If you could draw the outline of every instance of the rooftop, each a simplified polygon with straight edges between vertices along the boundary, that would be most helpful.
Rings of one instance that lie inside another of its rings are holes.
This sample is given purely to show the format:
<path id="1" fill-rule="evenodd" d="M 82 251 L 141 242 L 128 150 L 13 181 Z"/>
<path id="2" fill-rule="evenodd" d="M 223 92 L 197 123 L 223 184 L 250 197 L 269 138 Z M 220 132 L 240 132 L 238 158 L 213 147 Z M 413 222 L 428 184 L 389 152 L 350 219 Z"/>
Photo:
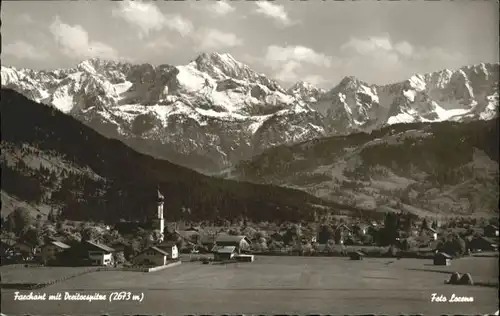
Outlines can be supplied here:
<path id="1" fill-rule="evenodd" d="M 92 246 L 100 249 L 107 252 L 113 252 L 116 251 L 112 248 L 103 244 L 101 244 L 88 240 L 85 242 Z"/>
<path id="2" fill-rule="evenodd" d="M 70 246 L 60 241 L 54 241 L 56 240 L 52 241 L 48 244 L 51 244 L 63 249 L 67 249 L 71 248 Z"/>
<path id="3" fill-rule="evenodd" d="M 225 242 L 230 242 L 239 243 L 242 241 L 240 240 L 246 239 L 246 236 L 238 236 L 223 234 L 219 234 L 216 239 L 216 243 Z"/>
<path id="4" fill-rule="evenodd" d="M 214 252 L 221 253 L 231 253 L 235 252 L 236 248 L 235 246 L 227 246 L 223 247 L 214 247 Z"/>

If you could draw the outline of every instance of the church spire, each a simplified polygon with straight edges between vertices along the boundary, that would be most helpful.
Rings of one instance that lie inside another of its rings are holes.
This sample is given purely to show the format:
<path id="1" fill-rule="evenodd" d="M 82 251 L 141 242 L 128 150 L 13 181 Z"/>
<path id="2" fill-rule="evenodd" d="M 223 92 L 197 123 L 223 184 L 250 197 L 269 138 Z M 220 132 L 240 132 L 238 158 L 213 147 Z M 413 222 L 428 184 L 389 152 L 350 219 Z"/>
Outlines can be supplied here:
<path id="1" fill-rule="evenodd" d="M 159 189 L 159 184 L 157 187 L 157 198 L 158 202 L 162 202 L 164 201 L 164 197 L 162 193 L 161 193 Z"/>
<path id="2" fill-rule="evenodd" d="M 153 219 L 153 228 L 159 230 L 163 235 L 165 227 L 164 212 L 164 205 L 163 207 L 164 201 L 164 197 L 162 193 L 160 192 L 159 185 L 157 187 L 157 198 L 156 196 L 157 202 L 157 215 L 155 219 Z M 163 240 L 163 236 L 161 239 Z"/>

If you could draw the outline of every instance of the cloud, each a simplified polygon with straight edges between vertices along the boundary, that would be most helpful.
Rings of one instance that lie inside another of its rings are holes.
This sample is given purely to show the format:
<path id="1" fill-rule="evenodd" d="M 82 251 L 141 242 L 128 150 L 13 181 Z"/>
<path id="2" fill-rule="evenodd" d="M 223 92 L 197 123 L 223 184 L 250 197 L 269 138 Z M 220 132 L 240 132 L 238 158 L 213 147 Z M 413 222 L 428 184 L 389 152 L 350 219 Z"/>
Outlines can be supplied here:
<path id="1" fill-rule="evenodd" d="M 50 26 L 49 29 L 58 45 L 61 46 L 62 51 L 65 55 L 76 58 L 90 58 L 97 57 L 107 59 L 118 59 L 118 55 L 115 49 L 108 45 L 97 41 L 90 41 L 86 30 L 81 25 L 71 25 L 63 23 L 58 16 L 56 16 Z"/>
<path id="2" fill-rule="evenodd" d="M 145 48 L 158 52 L 160 52 L 171 49 L 175 46 L 164 37 L 160 37 L 146 43 Z"/>
<path id="3" fill-rule="evenodd" d="M 413 46 L 407 42 L 405 41 L 397 43 L 394 47 L 395 49 L 395 50 L 404 56 L 409 57 L 413 55 Z"/>
<path id="4" fill-rule="evenodd" d="M 264 64 L 274 70 L 274 77 L 279 80 L 288 83 L 293 83 L 304 77 L 309 76 L 308 81 L 315 84 L 319 83 L 321 77 L 319 75 L 313 76 L 308 72 L 316 72 L 320 70 L 313 68 L 328 68 L 336 64 L 337 61 L 333 58 L 317 52 L 310 48 L 302 46 L 289 46 L 283 47 L 272 45 L 267 48 L 267 51 L 263 60 Z"/>
<path id="5" fill-rule="evenodd" d="M 183 36 L 190 34 L 193 30 L 193 26 L 190 20 L 188 20 L 181 16 L 176 14 L 163 14 L 159 8 L 153 2 L 129 1 L 121 1 L 118 6 L 112 10 L 112 17 L 121 18 L 137 29 L 139 37 L 143 38 L 149 35 L 153 31 L 157 31 L 161 30 L 165 27 L 169 29 L 177 32 Z"/>
<path id="6" fill-rule="evenodd" d="M 366 76 L 362 79 L 377 83 L 384 83 L 405 78 L 411 73 L 426 71 L 432 71 L 446 67 L 452 68 L 459 64 L 463 57 L 460 53 L 448 52 L 439 47 L 421 47 L 415 46 L 407 41 L 394 42 L 387 33 L 380 36 L 370 36 L 363 38 L 358 38 L 352 37 L 340 47 L 340 57 L 342 60 L 341 71 L 353 75 L 359 75 L 361 71 Z"/>
<path id="7" fill-rule="evenodd" d="M 26 42 L 22 41 L 18 41 L 5 45 L 2 50 L 3 54 L 13 56 L 19 59 L 38 60 L 42 60 L 46 59 L 50 56 L 46 51 L 36 48 L 32 45 Z"/>
<path id="8" fill-rule="evenodd" d="M 191 21 L 179 15 L 168 15 L 167 14 L 165 23 L 166 27 L 172 30 L 177 31 L 180 35 L 185 36 L 189 35 L 193 30 L 194 29 L 193 25 Z"/>
<path id="9" fill-rule="evenodd" d="M 225 48 L 229 48 L 243 45 L 243 41 L 234 34 L 225 32 L 213 28 L 211 29 L 206 29 L 199 32 L 197 36 L 197 40 L 199 44 L 199 48 L 202 50 L 213 50 Z"/>
<path id="10" fill-rule="evenodd" d="M 220 0 L 208 6 L 209 11 L 213 13 L 214 15 L 219 16 L 224 16 L 230 13 L 235 11 L 236 9 L 227 2 L 226 1 L 222 1 Z"/>
<path id="11" fill-rule="evenodd" d="M 314 86 L 318 86 L 327 82 L 327 79 L 322 76 L 318 75 L 305 75 L 307 76 L 303 77 L 303 81 L 307 82 L 313 85 Z"/>
<path id="12" fill-rule="evenodd" d="M 283 26 L 289 26 L 293 24 L 283 6 L 281 5 L 274 4 L 270 2 L 266 1 L 259 1 L 255 3 L 257 7 L 255 12 L 262 15 L 275 20 Z"/>
<path id="13" fill-rule="evenodd" d="M 340 50 L 351 59 L 351 63 L 358 62 L 353 60 L 363 58 L 381 67 L 394 66 L 402 62 L 411 62 L 427 60 L 434 60 L 439 62 L 456 60 L 461 58 L 461 54 L 447 52 L 441 48 L 437 47 L 428 48 L 426 47 L 415 47 L 406 41 L 403 41 L 394 43 L 388 34 L 381 36 L 370 36 L 362 39 L 356 38 L 351 38 L 346 43 L 341 46 Z"/>
<path id="14" fill-rule="evenodd" d="M 265 58 L 270 66 L 277 66 L 281 63 L 289 61 L 294 61 L 302 63 L 307 63 L 318 66 L 326 67 L 330 67 L 332 64 L 332 59 L 324 54 L 315 52 L 313 49 L 307 47 L 301 46 L 289 46 L 283 47 L 272 45 L 267 48 L 267 52 Z"/>
<path id="15" fill-rule="evenodd" d="M 393 50 L 393 47 L 390 38 L 386 37 L 381 37 L 373 36 L 366 39 L 350 38 L 350 40 L 341 46 L 341 50 L 346 51 L 353 51 L 360 54 L 365 55 L 371 54 L 375 52 L 381 51 L 385 51 L 387 52 Z"/>

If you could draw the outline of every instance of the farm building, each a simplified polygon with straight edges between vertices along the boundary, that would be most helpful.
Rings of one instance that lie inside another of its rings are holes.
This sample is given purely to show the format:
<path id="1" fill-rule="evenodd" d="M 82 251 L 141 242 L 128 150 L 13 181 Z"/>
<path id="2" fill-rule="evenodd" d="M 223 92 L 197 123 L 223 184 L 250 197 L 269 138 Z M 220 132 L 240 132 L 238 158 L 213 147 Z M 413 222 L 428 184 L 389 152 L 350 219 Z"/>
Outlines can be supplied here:
<path id="1" fill-rule="evenodd" d="M 356 252 L 350 252 L 349 255 L 350 259 L 353 260 L 362 260 L 365 255 L 363 255 L 365 254 L 359 251 L 354 251 Z"/>
<path id="2" fill-rule="evenodd" d="M 70 248 L 70 246 L 60 241 L 56 241 L 54 240 L 42 246 L 41 250 L 41 254 L 42 262 L 47 263 L 52 260 L 56 259 L 57 254 L 64 251 L 65 250 Z"/>
<path id="3" fill-rule="evenodd" d="M 100 244 L 92 241 L 86 240 L 83 245 L 86 250 L 87 250 L 89 259 L 90 259 L 92 265 L 100 265 L 98 266 L 107 265 L 113 265 L 113 258 L 112 254 L 116 251 L 114 249 L 103 244 Z"/>
<path id="4" fill-rule="evenodd" d="M 174 259 L 178 259 L 179 255 L 179 253 L 178 248 L 175 242 L 169 241 L 163 241 L 165 242 L 161 242 L 157 247 L 163 251 L 165 251 L 169 256 L 169 258 Z"/>
<path id="5" fill-rule="evenodd" d="M 484 230 L 484 236 L 487 237 L 498 237 L 499 235 L 499 231 L 498 226 L 490 224 L 490 225 L 485 226 L 483 230 Z"/>
<path id="6" fill-rule="evenodd" d="M 223 234 L 219 234 L 216 239 L 215 241 L 215 245 L 224 247 L 225 246 L 233 246 L 236 248 L 236 252 L 239 253 L 250 249 L 251 241 L 245 236 L 236 236 Z"/>
<path id="7" fill-rule="evenodd" d="M 434 265 L 443 265 L 447 266 L 451 265 L 451 263 L 452 257 L 449 255 L 443 252 L 439 252 L 434 255 Z"/>
<path id="8" fill-rule="evenodd" d="M 237 261 L 246 262 L 253 262 L 254 260 L 254 255 L 248 255 L 242 254 L 240 255 L 235 255 L 234 257 Z"/>
<path id="9" fill-rule="evenodd" d="M 215 246 L 213 250 L 212 250 L 214 254 L 214 260 L 216 261 L 220 261 L 233 259 L 236 254 L 237 254 L 237 250 L 235 246 Z"/>
<path id="10" fill-rule="evenodd" d="M 169 257 L 169 253 L 157 247 L 152 246 L 140 253 L 132 259 L 133 264 L 138 265 L 153 265 L 157 266 L 166 265 Z"/>

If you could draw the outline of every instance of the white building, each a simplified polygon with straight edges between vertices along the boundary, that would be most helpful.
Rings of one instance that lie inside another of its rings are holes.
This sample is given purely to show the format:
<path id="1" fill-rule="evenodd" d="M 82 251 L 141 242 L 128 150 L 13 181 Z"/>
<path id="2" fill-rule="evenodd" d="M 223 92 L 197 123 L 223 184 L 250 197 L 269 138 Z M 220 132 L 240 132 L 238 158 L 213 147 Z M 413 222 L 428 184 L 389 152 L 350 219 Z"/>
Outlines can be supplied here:
<path id="1" fill-rule="evenodd" d="M 113 255 L 114 249 L 105 245 L 101 244 L 91 241 L 86 241 L 86 245 L 88 249 L 88 256 L 92 263 L 92 265 L 104 266 L 108 266 L 113 264 Z"/>
<path id="2" fill-rule="evenodd" d="M 168 260 L 169 254 L 165 251 L 157 247 L 152 246 L 148 248 L 133 258 L 132 261 L 135 265 L 150 265 L 159 266 L 166 265 Z"/>
<path id="3" fill-rule="evenodd" d="M 179 253 L 177 245 L 174 242 L 168 241 L 158 244 L 160 245 L 156 246 L 163 251 L 164 251 L 169 254 L 169 258 L 173 259 L 177 259 L 179 257 Z"/>

